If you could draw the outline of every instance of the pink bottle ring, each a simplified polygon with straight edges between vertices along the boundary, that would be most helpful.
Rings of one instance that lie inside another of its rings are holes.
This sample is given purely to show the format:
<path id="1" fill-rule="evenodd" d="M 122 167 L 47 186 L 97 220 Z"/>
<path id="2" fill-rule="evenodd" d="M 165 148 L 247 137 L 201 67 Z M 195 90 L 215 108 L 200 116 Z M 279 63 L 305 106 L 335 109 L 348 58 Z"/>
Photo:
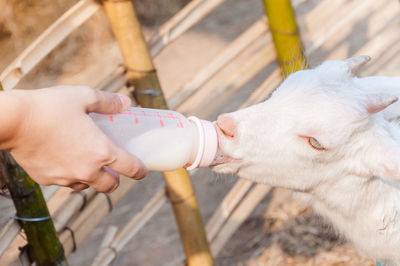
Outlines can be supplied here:
<path id="1" fill-rule="evenodd" d="M 198 132 L 199 139 L 197 152 L 194 163 L 188 167 L 187 166 L 187 170 L 192 170 L 196 168 L 203 167 L 208 167 L 213 161 L 215 157 L 217 152 L 218 144 L 217 134 L 214 125 L 210 122 L 205 120 L 201 120 L 196 117 L 192 116 L 187 119 L 192 122 L 196 125 Z"/>

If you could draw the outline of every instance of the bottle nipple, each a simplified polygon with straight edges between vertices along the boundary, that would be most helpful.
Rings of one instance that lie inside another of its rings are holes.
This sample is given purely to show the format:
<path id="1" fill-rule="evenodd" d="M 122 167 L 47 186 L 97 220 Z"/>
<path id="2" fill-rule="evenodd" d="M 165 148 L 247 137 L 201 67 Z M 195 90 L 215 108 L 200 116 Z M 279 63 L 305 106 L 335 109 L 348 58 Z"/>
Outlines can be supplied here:
<path id="1" fill-rule="evenodd" d="M 195 160 L 186 170 L 192 170 L 196 168 L 207 167 L 211 165 L 214 160 L 216 156 L 218 146 L 218 142 L 217 133 L 215 128 L 212 122 L 198 119 L 197 117 L 192 116 L 187 119 L 195 124 L 198 131 L 199 140 L 198 141 L 198 148 Z"/>

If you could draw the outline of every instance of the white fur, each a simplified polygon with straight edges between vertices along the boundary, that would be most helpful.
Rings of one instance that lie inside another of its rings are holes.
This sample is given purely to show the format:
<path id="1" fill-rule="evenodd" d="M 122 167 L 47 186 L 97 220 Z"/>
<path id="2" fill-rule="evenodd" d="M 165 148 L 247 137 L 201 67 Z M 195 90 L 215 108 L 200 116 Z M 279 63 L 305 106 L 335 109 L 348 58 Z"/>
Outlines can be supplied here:
<path id="1" fill-rule="evenodd" d="M 314 69 L 299 71 L 289 76 L 277 89 L 267 101 L 226 115 L 232 116 L 237 128 L 235 138 L 221 137 L 219 141 L 222 153 L 239 161 L 230 162 L 214 167 L 216 172 L 236 173 L 240 176 L 254 181 L 291 189 L 296 192 L 296 196 L 312 205 L 315 211 L 328 218 L 334 226 L 367 255 L 384 263 L 400 264 L 400 187 L 396 184 L 400 184 L 400 126 L 394 119 L 400 115 L 400 103 L 395 103 L 382 111 L 372 114 L 368 112 L 371 105 L 388 105 L 395 96 L 400 96 L 400 77 L 378 77 L 358 78 L 353 75 L 355 69 L 366 62 L 366 56 L 340 61 L 328 61 Z M 298 136 L 315 137 L 327 150 L 321 151 L 313 149 L 305 139 Z"/>

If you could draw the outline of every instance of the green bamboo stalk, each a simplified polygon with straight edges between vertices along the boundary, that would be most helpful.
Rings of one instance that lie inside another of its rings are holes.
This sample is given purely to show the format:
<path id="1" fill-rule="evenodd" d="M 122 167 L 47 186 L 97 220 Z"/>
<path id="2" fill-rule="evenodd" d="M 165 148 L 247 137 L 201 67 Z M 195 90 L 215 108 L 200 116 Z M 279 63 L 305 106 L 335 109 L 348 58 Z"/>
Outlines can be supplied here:
<path id="1" fill-rule="evenodd" d="M 303 53 L 303 47 L 296 22 L 293 8 L 290 0 L 263 0 L 264 5 L 275 48 L 281 68 L 281 73 L 284 78 L 291 73 L 306 68 L 307 65 L 305 57 Z"/>
<path id="2" fill-rule="evenodd" d="M 164 109 L 168 109 L 147 45 L 144 39 L 138 19 L 133 5 L 130 0 L 104 1 L 104 6 L 116 38 L 120 46 L 127 70 L 127 79 L 135 87 L 135 98 L 141 106 L 146 107 Z M 183 168 L 178 170 L 164 173 L 164 177 L 167 187 L 167 191 L 171 201 L 187 260 L 187 265 L 200 266 L 204 266 L 213 265 L 213 263 L 197 201 L 189 174 Z"/>
<path id="3" fill-rule="evenodd" d="M 30 218 L 50 217 L 46 203 L 39 185 L 33 181 L 23 169 L 18 165 L 7 151 L 0 151 L 0 177 L 6 185 L 10 193 L 17 212 L 15 217 Z M 28 221 L 18 220 L 27 237 L 28 245 L 27 244 L 29 259 L 39 265 L 68 265 L 66 258 L 65 259 L 63 248 L 58 238 L 51 218 L 40 221 Z M 2 88 L 0 82 L 0 90 Z"/>
<path id="4" fill-rule="evenodd" d="M 50 215 L 39 185 L 33 181 L 21 167 L 17 165 L 8 152 L 2 150 L 0 157 L 1 163 L 1 175 L 10 193 L 17 211 L 16 217 L 29 218 L 49 217 Z M 40 221 L 28 221 L 18 220 L 27 237 L 28 243 L 28 252 L 30 259 L 38 265 L 68 265 L 64 255 L 63 248 L 56 235 L 56 232 L 51 218 Z"/>

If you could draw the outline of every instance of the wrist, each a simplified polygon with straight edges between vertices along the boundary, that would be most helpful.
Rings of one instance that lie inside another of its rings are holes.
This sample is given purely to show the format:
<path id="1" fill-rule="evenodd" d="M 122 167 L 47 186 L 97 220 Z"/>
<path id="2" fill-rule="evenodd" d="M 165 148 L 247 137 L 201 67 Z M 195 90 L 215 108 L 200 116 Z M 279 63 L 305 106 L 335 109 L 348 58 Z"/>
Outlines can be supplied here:
<path id="1" fill-rule="evenodd" d="M 19 131 L 25 120 L 28 112 L 26 112 L 28 102 L 25 96 L 26 92 L 22 90 L 14 90 L 12 91 L 0 91 L 0 149 L 3 150 L 5 149 L 10 150 L 16 145 Z"/>

